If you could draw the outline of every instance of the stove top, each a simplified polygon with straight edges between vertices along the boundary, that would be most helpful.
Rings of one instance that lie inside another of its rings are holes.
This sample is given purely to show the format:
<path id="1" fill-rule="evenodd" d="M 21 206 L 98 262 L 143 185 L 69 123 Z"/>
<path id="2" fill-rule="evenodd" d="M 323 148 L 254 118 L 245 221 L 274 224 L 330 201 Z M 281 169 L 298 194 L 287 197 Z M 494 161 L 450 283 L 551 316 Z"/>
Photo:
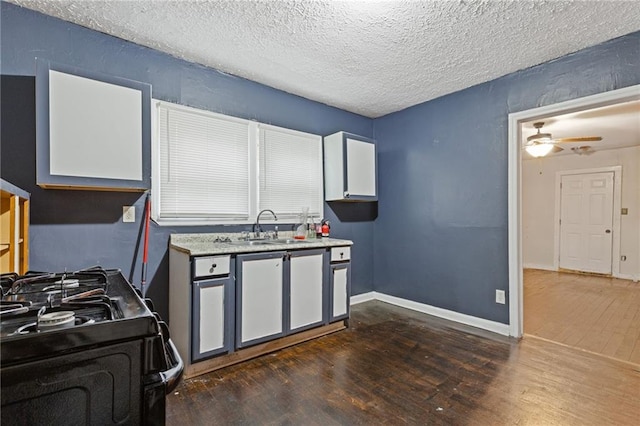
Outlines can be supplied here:
<path id="1" fill-rule="evenodd" d="M 18 360 L 48 356 L 52 353 L 72 351 L 88 346 L 158 335 L 159 331 L 158 321 L 138 292 L 124 277 L 119 270 L 94 267 L 80 271 L 53 273 L 31 272 L 21 276 L 14 274 L 4 274 L 0 276 L 2 295 L 0 302 L 0 348 L 3 366 Z"/>

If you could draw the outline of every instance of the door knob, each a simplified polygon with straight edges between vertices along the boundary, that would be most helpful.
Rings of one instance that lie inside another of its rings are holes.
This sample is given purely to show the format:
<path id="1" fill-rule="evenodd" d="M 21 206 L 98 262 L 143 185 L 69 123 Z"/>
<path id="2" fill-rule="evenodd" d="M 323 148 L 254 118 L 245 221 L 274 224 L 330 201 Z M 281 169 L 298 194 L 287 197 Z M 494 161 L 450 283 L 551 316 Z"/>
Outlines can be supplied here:
<path id="1" fill-rule="evenodd" d="M 610 229 L 606 229 L 608 230 L 604 230 L 606 231 L 604 232 L 608 234 L 612 232 L 611 231 Z"/>

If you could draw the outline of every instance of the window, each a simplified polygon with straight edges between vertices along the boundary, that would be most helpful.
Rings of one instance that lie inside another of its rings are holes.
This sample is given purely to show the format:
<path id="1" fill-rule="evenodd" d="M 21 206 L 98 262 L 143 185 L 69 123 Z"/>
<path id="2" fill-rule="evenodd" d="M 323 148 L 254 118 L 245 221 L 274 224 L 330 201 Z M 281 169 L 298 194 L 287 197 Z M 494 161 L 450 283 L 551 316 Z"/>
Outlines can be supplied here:
<path id="1" fill-rule="evenodd" d="M 281 221 L 295 222 L 304 207 L 309 207 L 309 215 L 320 217 L 323 211 L 322 138 L 319 136 L 204 111 L 156 100 L 155 109 L 153 156 L 153 217 L 158 223 L 167 225 L 236 224 L 254 223 L 259 210 L 272 209 Z"/>

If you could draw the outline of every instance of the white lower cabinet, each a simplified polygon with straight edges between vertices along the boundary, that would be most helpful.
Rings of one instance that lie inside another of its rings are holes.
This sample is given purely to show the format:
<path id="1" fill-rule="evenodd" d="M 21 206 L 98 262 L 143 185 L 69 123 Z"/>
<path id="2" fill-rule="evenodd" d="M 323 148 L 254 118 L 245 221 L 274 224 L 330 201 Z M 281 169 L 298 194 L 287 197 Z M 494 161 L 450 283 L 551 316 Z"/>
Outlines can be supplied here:
<path id="1" fill-rule="evenodd" d="M 300 251 L 290 253 L 289 268 L 289 331 L 295 331 L 320 325 L 324 322 L 324 303 L 326 299 L 324 292 L 325 286 L 324 275 L 324 250 L 313 250 L 311 251 Z"/>
<path id="2" fill-rule="evenodd" d="M 283 307 L 284 303 L 284 268 L 285 252 L 270 252 L 258 254 L 242 255 L 237 256 L 237 306 L 236 317 L 237 325 L 236 334 L 237 340 L 236 347 L 242 347 L 272 339 L 284 335 Z"/>
<path id="3" fill-rule="evenodd" d="M 331 249 L 331 257 L 329 283 L 330 298 L 329 318 L 329 322 L 333 322 L 349 318 L 350 294 L 351 269 L 350 258 L 350 247 L 339 247 Z"/>
<path id="4" fill-rule="evenodd" d="M 331 317 L 334 319 L 341 317 L 347 314 L 348 308 L 348 267 L 332 267 L 333 278 L 332 289 L 333 293 L 332 300 L 332 312 Z"/>
<path id="5" fill-rule="evenodd" d="M 196 281 L 192 283 L 193 294 L 192 298 L 193 308 L 191 347 L 192 360 L 204 359 L 222 353 L 226 353 L 232 348 L 230 326 L 231 301 L 232 297 L 229 278 L 223 278 L 201 281 Z"/>
<path id="6" fill-rule="evenodd" d="M 255 345 L 298 333 L 348 318 L 350 289 L 350 247 L 334 247 L 330 249 L 320 248 L 240 254 L 219 254 L 204 256 L 190 256 L 182 251 L 171 249 L 169 259 L 170 271 L 169 307 L 171 336 L 185 362 L 187 378 L 202 370 L 194 364 Z"/>
<path id="7" fill-rule="evenodd" d="M 192 257 L 180 251 L 171 249 L 169 255 L 170 284 L 169 289 L 169 325 L 172 338 L 187 368 L 193 363 L 234 351 L 234 313 L 235 299 L 233 270 L 234 266 L 234 258 L 229 255 L 198 257 Z"/>

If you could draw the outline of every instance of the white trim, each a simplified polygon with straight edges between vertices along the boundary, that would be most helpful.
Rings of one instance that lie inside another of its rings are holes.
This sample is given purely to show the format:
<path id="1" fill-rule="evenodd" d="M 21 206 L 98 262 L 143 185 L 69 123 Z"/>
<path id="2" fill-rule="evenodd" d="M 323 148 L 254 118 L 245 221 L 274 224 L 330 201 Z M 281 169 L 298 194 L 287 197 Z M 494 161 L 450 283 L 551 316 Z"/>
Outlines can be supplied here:
<path id="1" fill-rule="evenodd" d="M 535 264 L 525 263 L 523 265 L 523 269 L 532 269 L 543 270 L 553 272 L 559 272 L 558 269 L 548 265 Z M 640 277 L 632 274 L 622 274 L 618 273 L 616 274 L 612 274 L 612 277 L 615 278 L 629 280 L 636 282 L 640 281 Z"/>
<path id="2" fill-rule="evenodd" d="M 610 105 L 640 99 L 640 84 L 576 99 L 555 104 L 508 114 L 508 221 L 509 263 L 509 321 L 510 335 L 518 337 L 522 336 L 523 326 L 523 289 L 522 266 L 521 193 L 521 122 L 543 119 L 551 116 Z"/>
<path id="3" fill-rule="evenodd" d="M 523 269 L 534 269 L 550 271 L 557 272 L 558 270 L 557 268 L 552 265 L 533 264 L 531 263 L 524 263 L 523 265 Z"/>
<path id="4" fill-rule="evenodd" d="M 612 216 L 612 241 L 611 274 L 615 277 L 620 276 L 620 247 L 621 241 L 620 234 L 621 218 L 619 213 L 621 208 L 622 166 L 613 166 L 609 167 L 604 167 L 585 169 L 566 170 L 556 172 L 555 194 L 554 233 L 554 266 L 555 270 L 559 270 L 560 246 L 560 231 L 561 197 L 560 184 L 563 176 L 585 174 L 612 172 L 614 177 Z"/>
<path id="5" fill-rule="evenodd" d="M 377 292 L 371 292 L 351 297 L 351 305 L 372 300 L 377 300 L 430 315 L 451 321 L 467 325 L 499 334 L 509 336 L 509 325 L 496 322 L 460 313 L 413 301 Z"/>
<path id="6" fill-rule="evenodd" d="M 376 293 L 372 291 L 373 292 L 364 293 L 356 295 L 350 297 L 350 305 L 354 305 L 362 303 L 369 301 L 376 300 Z"/>
<path id="7" fill-rule="evenodd" d="M 637 283 L 638 282 L 640 281 L 640 275 L 626 274 L 619 274 L 616 276 L 613 277 L 616 278 L 628 280 L 630 280 Z"/>

